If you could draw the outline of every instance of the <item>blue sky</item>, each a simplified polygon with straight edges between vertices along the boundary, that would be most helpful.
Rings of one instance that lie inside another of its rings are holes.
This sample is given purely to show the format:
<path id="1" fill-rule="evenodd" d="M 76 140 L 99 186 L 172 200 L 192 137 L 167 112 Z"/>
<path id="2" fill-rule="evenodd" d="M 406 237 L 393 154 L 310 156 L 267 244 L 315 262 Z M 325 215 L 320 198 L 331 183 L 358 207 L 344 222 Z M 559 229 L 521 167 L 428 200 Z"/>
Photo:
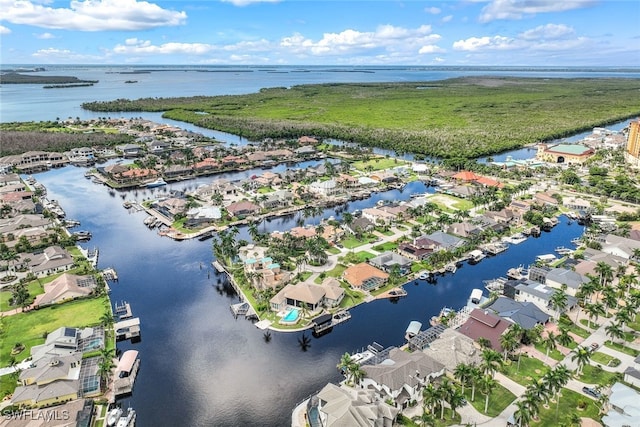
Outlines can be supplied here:
<path id="1" fill-rule="evenodd" d="M 0 29 L 2 64 L 81 64 L 318 65 L 565 66 L 640 66 L 640 0 L 490 0 L 404 1 L 382 0 L 371 1 L 243 0 L 185 0 L 181 1 L 131 0 L 0 0 Z"/>

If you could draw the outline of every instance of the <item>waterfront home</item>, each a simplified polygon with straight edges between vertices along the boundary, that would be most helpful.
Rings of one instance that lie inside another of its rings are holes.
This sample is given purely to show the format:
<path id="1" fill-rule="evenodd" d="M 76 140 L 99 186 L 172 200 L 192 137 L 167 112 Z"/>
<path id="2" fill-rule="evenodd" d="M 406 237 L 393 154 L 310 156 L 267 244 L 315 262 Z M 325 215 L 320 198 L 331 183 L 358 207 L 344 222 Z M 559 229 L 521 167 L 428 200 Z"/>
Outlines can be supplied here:
<path id="1" fill-rule="evenodd" d="M 318 144 L 319 141 L 315 138 L 308 136 L 302 136 L 298 138 L 297 142 L 300 144 L 311 144 L 315 145 Z"/>
<path id="2" fill-rule="evenodd" d="M 307 418 L 313 426 L 334 427 L 369 427 L 373 426 L 380 427 L 392 427 L 400 409 L 392 406 L 377 397 L 373 390 L 355 389 L 345 385 L 339 386 L 329 383 L 315 395 L 311 397 L 307 406 Z"/>
<path id="3" fill-rule="evenodd" d="M 383 183 L 390 183 L 395 182 L 399 180 L 398 177 L 391 172 L 389 171 L 378 171 L 370 174 L 369 177 L 374 180 Z"/>
<path id="4" fill-rule="evenodd" d="M 248 259 L 255 259 L 262 258 L 266 257 L 266 253 L 269 249 L 266 247 L 253 244 L 248 244 L 239 248 L 238 252 L 238 256 L 241 261 L 244 262 Z"/>
<path id="5" fill-rule="evenodd" d="M 185 179 L 191 177 L 193 174 L 193 167 L 189 165 L 174 164 L 164 168 L 163 173 L 164 177 L 168 179 Z"/>
<path id="6" fill-rule="evenodd" d="M 482 214 L 486 217 L 489 218 L 498 223 L 506 224 L 510 224 L 514 223 L 516 224 L 520 223 L 522 219 L 521 215 L 517 214 L 511 209 L 507 208 L 504 208 L 499 211 L 487 211 Z"/>
<path id="7" fill-rule="evenodd" d="M 615 273 L 619 268 L 628 266 L 630 260 L 626 258 L 604 252 L 600 250 L 589 248 L 585 248 L 583 252 L 584 259 L 576 264 L 573 269 L 575 271 L 583 276 L 589 275 L 597 276 L 596 267 L 598 263 L 604 263 L 611 267 Z"/>
<path id="8" fill-rule="evenodd" d="M 459 327 L 458 332 L 476 341 L 480 338 L 486 338 L 491 344 L 491 348 L 499 352 L 502 351 L 500 340 L 501 335 L 510 327 L 512 323 L 486 310 L 477 308 L 472 310 L 466 322 Z"/>
<path id="9" fill-rule="evenodd" d="M 230 155 L 223 157 L 221 160 L 223 167 L 227 168 L 239 166 L 243 165 L 249 162 L 248 161 L 248 160 L 241 156 Z"/>
<path id="10" fill-rule="evenodd" d="M 304 157 L 308 157 L 312 156 L 316 154 L 316 152 L 315 148 L 309 145 L 305 145 L 294 150 L 294 151 L 297 156 Z"/>
<path id="11" fill-rule="evenodd" d="M 552 268 L 546 273 L 544 284 L 553 288 L 562 289 L 563 285 L 566 285 L 566 293 L 571 296 L 575 296 L 577 292 L 583 284 L 589 282 L 589 279 L 572 270 L 564 268 Z"/>
<path id="12" fill-rule="evenodd" d="M 323 181 L 316 181 L 312 183 L 308 186 L 309 191 L 315 194 L 325 197 L 330 197 L 339 194 L 342 190 L 334 179 Z"/>
<path id="13" fill-rule="evenodd" d="M 325 307 L 329 308 L 338 307 L 342 301 L 345 295 L 345 291 L 342 287 L 337 279 L 332 277 L 326 277 L 321 284 L 325 291 L 324 303 Z"/>
<path id="14" fill-rule="evenodd" d="M 15 193 L 0 194 L 0 205 L 11 207 L 11 212 L 7 212 L 9 217 L 24 214 L 34 214 L 36 211 L 36 204 L 32 201 L 32 192 L 13 192 Z"/>
<path id="15" fill-rule="evenodd" d="M 374 224 L 389 224 L 397 219 L 396 215 L 385 210 L 380 209 L 375 207 L 373 208 L 366 208 L 362 210 L 362 217 L 368 219 Z"/>
<path id="16" fill-rule="evenodd" d="M 93 148 L 87 147 L 81 147 L 77 148 L 73 148 L 67 155 L 69 159 L 71 164 L 76 165 L 87 166 L 95 164 L 95 160 L 96 161 Z"/>
<path id="17" fill-rule="evenodd" d="M 26 253 L 20 254 L 18 264 L 26 265 L 29 270 L 38 277 L 44 277 L 56 273 L 65 271 L 71 269 L 74 265 L 74 261 L 72 257 L 66 250 L 59 246 L 50 246 L 40 252 Z"/>
<path id="18" fill-rule="evenodd" d="M 306 307 L 311 313 L 315 313 L 322 308 L 326 292 L 323 286 L 304 282 L 294 285 L 288 284 L 275 295 L 270 301 L 271 310 L 276 311 L 281 311 L 289 308 L 298 307 Z"/>
<path id="19" fill-rule="evenodd" d="M 460 171 L 451 176 L 452 179 L 457 181 L 470 183 L 475 181 L 479 179 L 481 175 L 478 175 L 471 171 Z"/>
<path id="20" fill-rule="evenodd" d="M 591 207 L 591 201 L 578 197 L 564 197 L 563 200 L 563 205 L 568 208 L 574 210 L 581 210 L 588 211 Z"/>
<path id="21" fill-rule="evenodd" d="M 535 203 L 541 206 L 545 206 L 558 207 L 560 202 L 550 194 L 545 192 L 539 192 L 534 195 L 533 199 L 534 203 Z"/>
<path id="22" fill-rule="evenodd" d="M 430 256 L 434 252 L 430 249 L 422 248 L 417 247 L 410 243 L 403 242 L 399 244 L 397 249 L 399 254 L 411 259 L 419 261 L 424 260 Z"/>
<path id="23" fill-rule="evenodd" d="M 202 160 L 193 164 L 193 169 L 198 173 L 203 174 L 218 170 L 222 167 L 222 163 L 216 159 L 208 157 Z"/>
<path id="24" fill-rule="evenodd" d="M 238 202 L 232 203 L 230 205 L 226 206 L 226 210 L 232 215 L 239 218 L 242 218 L 259 212 L 261 208 L 257 205 L 248 201 L 242 201 Z"/>
<path id="25" fill-rule="evenodd" d="M 203 206 L 201 207 L 195 207 L 188 210 L 186 214 L 186 218 L 185 227 L 190 228 L 196 228 L 211 224 L 222 219 L 222 212 L 220 208 L 216 206 Z"/>
<path id="26" fill-rule="evenodd" d="M 260 203 L 264 209 L 268 209 L 269 210 L 282 208 L 290 205 L 293 201 L 294 196 L 290 191 L 286 190 L 279 190 L 274 192 L 266 194 L 260 197 Z"/>
<path id="27" fill-rule="evenodd" d="M 293 153 L 291 150 L 285 149 L 277 149 L 275 150 L 271 150 L 266 152 L 266 154 L 270 159 L 275 160 L 283 160 L 289 159 L 293 157 Z"/>
<path id="28" fill-rule="evenodd" d="M 56 152 L 34 151 L 29 151 L 21 154 L 8 156 L 0 158 L 0 165 L 9 167 L 9 170 L 13 169 L 17 169 L 19 173 L 34 173 L 48 170 L 52 168 L 62 167 L 69 163 L 69 159 L 63 154 Z"/>
<path id="29" fill-rule="evenodd" d="M 525 200 L 515 199 L 514 198 L 509 205 L 509 209 L 510 208 L 516 213 L 523 214 L 531 210 L 531 202 Z"/>
<path id="30" fill-rule="evenodd" d="M 611 234 L 607 234 L 602 239 L 602 246 L 601 250 L 606 253 L 618 256 L 626 259 L 630 259 L 634 256 L 634 252 L 636 249 L 640 249 L 640 241 Z"/>
<path id="31" fill-rule="evenodd" d="M 143 148 L 136 144 L 126 144 L 117 147 L 122 154 L 123 158 L 128 158 L 137 157 L 143 154 Z"/>
<path id="32" fill-rule="evenodd" d="M 152 140 L 154 141 L 147 142 L 147 151 L 150 153 L 155 154 L 159 154 L 163 153 L 169 149 L 171 148 L 171 144 L 168 143 L 163 141 L 157 140 Z"/>
<path id="33" fill-rule="evenodd" d="M 274 289 L 286 282 L 290 277 L 290 273 L 281 269 L 279 264 L 273 262 L 272 258 L 268 257 L 258 259 L 252 258 L 244 259 L 244 268 L 245 274 L 254 287 L 258 289 Z"/>
<path id="34" fill-rule="evenodd" d="M 389 251 L 387 251 L 369 260 L 369 263 L 375 267 L 380 269 L 388 273 L 392 271 L 395 266 L 398 266 L 400 274 L 406 274 L 410 269 L 412 264 L 412 260 L 397 253 Z"/>
<path id="35" fill-rule="evenodd" d="M 430 249 L 434 251 L 443 250 L 450 250 L 464 245 L 464 240 L 460 238 L 441 231 L 436 231 L 436 232 L 416 238 L 413 242 L 414 246 L 421 248 Z"/>
<path id="36" fill-rule="evenodd" d="M 550 316 L 555 316 L 557 313 L 551 302 L 553 296 L 555 292 L 562 291 L 527 279 L 526 280 L 510 281 L 506 282 L 504 292 L 505 296 L 512 298 L 518 302 L 526 302 L 535 304 L 540 309 Z M 559 312 L 562 314 L 574 308 L 577 304 L 577 298 L 567 294 L 567 304 L 565 308 Z"/>
<path id="37" fill-rule="evenodd" d="M 466 238 L 479 235 L 483 230 L 475 224 L 469 221 L 465 221 L 461 222 L 454 223 L 448 226 L 446 230 L 447 233 L 461 237 Z"/>
<path id="38" fill-rule="evenodd" d="M 460 364 L 472 365 L 479 366 L 482 360 L 481 353 L 472 339 L 451 328 L 446 328 L 442 333 L 423 350 L 428 356 L 442 364 L 449 373 L 453 374 L 456 368 Z"/>
<path id="39" fill-rule="evenodd" d="M 19 374 L 19 381 L 21 385 L 16 388 L 11 399 L 12 405 L 42 407 L 77 399 L 79 395 L 80 384 L 79 380 L 83 354 L 75 353 L 67 356 L 54 356 L 42 361 L 38 366 L 25 369 Z"/>
<path id="40" fill-rule="evenodd" d="M 603 425 L 606 427 L 625 427 L 637 425 L 640 418 L 640 407 L 637 402 L 640 398 L 640 393 L 632 388 L 617 381 L 611 388 L 611 391 L 608 397 L 608 402 L 609 410 L 602 418 Z"/>
<path id="41" fill-rule="evenodd" d="M 183 198 L 172 197 L 166 199 L 160 200 L 152 204 L 152 207 L 161 214 L 168 218 L 175 218 L 176 215 L 183 214 L 186 208 L 187 200 Z"/>
<path id="42" fill-rule="evenodd" d="M 52 281 L 44 285 L 44 293 L 36 296 L 32 307 L 41 307 L 47 305 L 59 303 L 67 300 L 89 296 L 93 292 L 97 285 L 95 278 L 89 275 L 82 276 L 65 273 Z"/>
<path id="43" fill-rule="evenodd" d="M 422 351 L 411 352 L 411 353 L 395 348 L 389 352 L 388 358 L 376 365 L 364 365 L 363 370 L 367 373 L 360 383 L 363 388 L 374 390 L 379 394 L 381 400 L 387 401 L 391 400 L 398 407 L 407 408 L 411 402 L 421 401 L 422 395 L 422 390 L 426 384 L 443 375 L 445 371 L 445 366 Z"/>
<path id="44" fill-rule="evenodd" d="M 384 285 L 387 281 L 389 277 L 389 274 L 367 263 L 363 262 L 349 267 L 344 271 L 342 277 L 352 288 L 367 291 L 374 290 Z"/>
<path id="45" fill-rule="evenodd" d="M 483 176 L 479 176 L 473 183 L 475 185 L 482 188 L 492 187 L 502 189 L 500 188 L 504 188 L 504 184 L 495 179 Z"/>
<path id="46" fill-rule="evenodd" d="M 79 341 L 82 331 L 76 328 L 65 327 L 61 327 L 47 334 L 44 344 L 33 346 L 30 351 L 31 357 L 34 364 L 38 364 L 41 359 L 45 358 L 49 358 L 53 356 L 66 356 L 78 352 Z"/>
<path id="47" fill-rule="evenodd" d="M 0 191 L 2 191 L 2 187 L 14 185 L 24 185 L 19 175 L 15 173 L 8 173 L 6 174 L 0 174 Z"/>
<path id="48" fill-rule="evenodd" d="M 240 190 L 237 186 L 226 179 L 221 178 L 212 181 L 208 184 L 200 185 L 193 193 L 196 197 L 206 201 L 211 199 L 215 195 L 222 195 L 224 199 L 230 199 L 237 195 Z"/>
<path id="49" fill-rule="evenodd" d="M 41 215 L 33 214 L 22 214 L 12 217 L 0 219 L 0 234 L 5 242 L 7 240 L 8 234 L 13 233 L 20 229 L 39 227 L 45 229 L 51 229 L 55 226 L 52 220 Z"/>
<path id="50" fill-rule="evenodd" d="M 503 296 L 500 296 L 486 308 L 502 318 L 519 325 L 526 330 L 531 329 L 538 325 L 545 325 L 549 320 L 550 316 L 539 308 L 534 304 L 530 302 L 519 302 Z"/>
<path id="51" fill-rule="evenodd" d="M 349 224 L 344 223 L 343 226 L 345 230 L 352 234 L 364 233 L 369 232 L 375 228 L 375 224 L 368 219 L 363 217 L 355 219 Z"/>
<path id="52" fill-rule="evenodd" d="M 359 179 L 351 175 L 347 174 L 339 174 L 336 180 L 339 186 L 350 189 L 359 187 L 360 185 Z"/>
<path id="53" fill-rule="evenodd" d="M 634 365 L 628 366 L 624 373 L 624 381 L 637 387 L 640 387 L 640 356 L 637 356 L 634 360 Z"/>
<path id="54" fill-rule="evenodd" d="M 11 412 L 7 411 L 4 416 L 0 419 L 0 427 L 58 427 L 81 426 L 91 426 L 94 412 L 94 403 L 93 399 L 76 399 L 63 404 L 56 405 L 55 408 L 46 407 L 29 409 L 28 412 L 15 412 L 16 416 L 11 416 Z M 17 420 L 22 416 L 22 421 Z"/>

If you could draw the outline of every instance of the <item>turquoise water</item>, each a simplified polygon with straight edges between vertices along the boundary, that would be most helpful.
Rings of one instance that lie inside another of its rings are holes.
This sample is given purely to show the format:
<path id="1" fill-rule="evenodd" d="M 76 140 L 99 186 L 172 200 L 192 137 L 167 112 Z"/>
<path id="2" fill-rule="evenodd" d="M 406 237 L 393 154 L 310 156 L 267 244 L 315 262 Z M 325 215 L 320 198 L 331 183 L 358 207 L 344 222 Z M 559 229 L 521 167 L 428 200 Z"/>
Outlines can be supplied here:
<path id="1" fill-rule="evenodd" d="M 296 309 L 291 309 L 291 310 L 287 312 L 287 313 L 282 319 L 282 321 L 287 322 L 294 322 L 298 319 L 299 313 L 300 312 Z"/>

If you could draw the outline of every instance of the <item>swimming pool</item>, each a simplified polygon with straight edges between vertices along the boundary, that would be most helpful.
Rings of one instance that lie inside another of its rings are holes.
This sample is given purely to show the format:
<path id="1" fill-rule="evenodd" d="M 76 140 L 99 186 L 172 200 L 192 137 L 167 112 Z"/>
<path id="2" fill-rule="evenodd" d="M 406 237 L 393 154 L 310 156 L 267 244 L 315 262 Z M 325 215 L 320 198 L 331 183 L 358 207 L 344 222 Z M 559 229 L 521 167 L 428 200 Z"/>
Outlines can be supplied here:
<path id="1" fill-rule="evenodd" d="M 295 309 L 290 309 L 282 319 L 283 322 L 293 323 L 297 321 L 299 316 L 299 310 Z"/>

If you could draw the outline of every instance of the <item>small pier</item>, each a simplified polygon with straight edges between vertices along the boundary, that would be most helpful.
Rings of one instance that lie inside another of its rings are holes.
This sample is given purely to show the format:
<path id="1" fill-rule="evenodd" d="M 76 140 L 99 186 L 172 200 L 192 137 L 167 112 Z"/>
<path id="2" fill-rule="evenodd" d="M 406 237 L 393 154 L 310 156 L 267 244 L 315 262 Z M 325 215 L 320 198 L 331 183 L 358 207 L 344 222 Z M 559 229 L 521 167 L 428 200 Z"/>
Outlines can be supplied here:
<path id="1" fill-rule="evenodd" d="M 509 246 L 504 243 L 500 242 L 495 242 L 497 243 L 489 243 L 483 246 L 482 248 L 486 253 L 490 255 L 494 255 L 494 256 L 507 250 Z"/>
<path id="2" fill-rule="evenodd" d="M 113 385 L 114 397 L 131 394 L 133 390 L 134 383 L 139 369 L 140 361 L 138 357 L 138 351 L 134 350 L 129 350 L 124 352 L 117 365 Z"/>
<path id="3" fill-rule="evenodd" d="M 79 246 L 77 246 L 82 255 L 83 256 L 89 261 L 91 265 L 95 268 L 97 267 L 99 252 L 98 248 L 96 246 L 92 249 L 85 249 Z"/>
<path id="4" fill-rule="evenodd" d="M 330 313 L 321 315 L 315 318 L 313 322 L 313 333 L 319 334 L 332 328 L 335 326 L 348 320 L 351 318 L 350 312 L 345 310 L 341 310 L 332 315 Z"/>
<path id="5" fill-rule="evenodd" d="M 120 305 L 116 303 L 114 313 L 118 320 L 114 325 L 114 329 L 116 338 L 116 341 L 129 340 L 129 339 L 138 340 L 141 338 L 140 321 L 139 317 L 134 319 L 130 305 L 128 302 L 123 301 Z"/>
<path id="6" fill-rule="evenodd" d="M 118 276 L 115 270 L 116 269 L 109 267 L 111 268 L 104 269 L 102 273 L 103 277 L 106 281 L 118 281 Z"/>
<path id="7" fill-rule="evenodd" d="M 121 320 L 127 319 L 133 317 L 131 308 L 129 303 L 125 301 L 124 300 L 121 304 L 116 303 L 114 311 L 114 315 L 116 315 L 120 321 Z"/>

